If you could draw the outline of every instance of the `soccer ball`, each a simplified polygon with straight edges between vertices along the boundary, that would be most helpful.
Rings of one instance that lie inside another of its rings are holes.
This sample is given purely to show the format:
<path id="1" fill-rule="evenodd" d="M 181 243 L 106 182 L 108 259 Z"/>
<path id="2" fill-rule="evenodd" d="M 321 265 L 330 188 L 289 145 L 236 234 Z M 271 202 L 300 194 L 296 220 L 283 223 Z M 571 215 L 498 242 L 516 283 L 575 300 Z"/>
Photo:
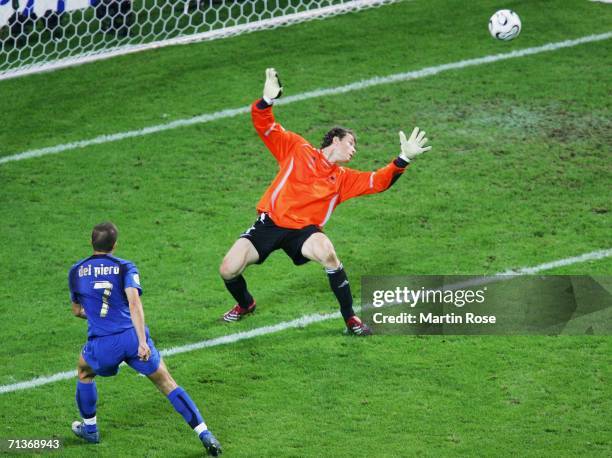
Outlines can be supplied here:
<path id="1" fill-rule="evenodd" d="M 498 40 L 509 41 L 515 38 L 520 34 L 521 28 L 521 21 L 518 15 L 514 11 L 505 9 L 495 12 L 490 19 L 488 27 L 492 36 Z"/>

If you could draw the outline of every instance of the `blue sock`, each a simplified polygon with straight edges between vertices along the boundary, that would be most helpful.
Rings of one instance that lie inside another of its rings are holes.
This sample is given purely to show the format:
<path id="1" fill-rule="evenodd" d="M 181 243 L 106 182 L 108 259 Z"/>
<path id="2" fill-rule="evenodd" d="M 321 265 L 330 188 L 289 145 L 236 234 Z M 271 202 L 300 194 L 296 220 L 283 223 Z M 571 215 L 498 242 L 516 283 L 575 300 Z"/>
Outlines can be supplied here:
<path id="1" fill-rule="evenodd" d="M 190 427 L 196 431 L 200 435 L 206 431 L 206 426 L 202 417 L 197 407 L 189 396 L 181 387 L 177 387 L 172 392 L 167 395 L 167 397 L 177 412 L 181 414 Z"/>
<path id="2" fill-rule="evenodd" d="M 76 402 L 85 424 L 85 430 L 88 432 L 93 432 L 97 431 L 96 418 L 97 389 L 95 382 L 91 383 L 83 383 L 78 380 L 76 391 Z"/>

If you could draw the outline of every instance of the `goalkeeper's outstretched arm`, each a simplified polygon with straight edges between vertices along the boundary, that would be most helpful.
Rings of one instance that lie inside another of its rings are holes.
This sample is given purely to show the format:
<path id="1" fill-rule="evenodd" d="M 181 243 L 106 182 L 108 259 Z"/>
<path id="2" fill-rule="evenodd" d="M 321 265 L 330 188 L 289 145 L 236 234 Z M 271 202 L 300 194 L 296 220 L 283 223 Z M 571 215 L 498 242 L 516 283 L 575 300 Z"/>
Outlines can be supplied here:
<path id="1" fill-rule="evenodd" d="M 340 200 L 342 202 L 357 196 L 382 192 L 391 187 L 397 180 L 404 173 L 405 169 L 414 158 L 423 153 L 430 150 L 432 146 L 425 146 L 428 140 L 425 136 L 425 132 L 415 127 L 409 139 L 407 139 L 403 131 L 399 132 L 401 150 L 397 158 L 386 166 L 373 172 L 362 172 L 346 168 L 342 181 Z"/>
<path id="2" fill-rule="evenodd" d="M 283 89 L 277 71 L 272 68 L 268 68 L 265 73 L 266 77 L 263 92 L 263 97 L 255 101 L 251 107 L 252 122 L 257 132 L 272 154 L 274 155 L 278 162 L 282 162 L 290 153 L 291 150 L 296 143 L 305 142 L 303 138 L 296 134 L 285 130 L 275 119 L 272 108 L 273 102 L 281 96 Z"/>

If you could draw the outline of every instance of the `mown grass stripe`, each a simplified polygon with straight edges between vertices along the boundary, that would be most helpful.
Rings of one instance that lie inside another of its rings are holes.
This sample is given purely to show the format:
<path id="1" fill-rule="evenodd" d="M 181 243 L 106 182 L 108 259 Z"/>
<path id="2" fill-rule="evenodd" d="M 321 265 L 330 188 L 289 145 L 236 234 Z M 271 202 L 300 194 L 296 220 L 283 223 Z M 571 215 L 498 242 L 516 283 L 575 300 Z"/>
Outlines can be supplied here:
<path id="1" fill-rule="evenodd" d="M 331 96 L 364 89 L 381 85 L 407 81 L 435 75 L 446 71 L 455 70 L 511 59 L 577 46 L 582 44 L 606 40 L 612 37 L 612 32 L 586 36 L 576 39 L 562 41 L 505 53 L 458 61 L 451 63 L 428 67 L 418 70 L 367 79 L 336 87 L 311 91 L 286 97 L 278 101 L 277 105 L 284 105 L 325 96 Z M 178 128 L 225 119 L 248 113 L 251 107 L 246 107 L 227 109 L 186 119 L 182 119 L 141 129 L 100 136 L 94 138 L 37 149 L 34 149 L 0 158 L 0 164 L 60 153 L 89 146 L 109 143 L 135 137 L 140 137 Z"/>
<path id="2" fill-rule="evenodd" d="M 303 327 L 320 322 L 340 318 L 340 311 L 335 313 L 306 315 L 293 320 L 256 328 L 251 330 L 227 335 L 194 343 L 162 350 L 160 353 L 165 357 L 236 342 L 283 331 L 289 329 Z M 495 275 L 522 275 L 533 274 L 559 267 L 612 257 L 612 248 L 590 252 L 576 256 L 545 263 L 531 267 L 525 267 L 508 270 Z M 39 377 L 26 381 L 0 386 L 0 394 L 29 389 L 72 378 L 76 376 L 76 370 L 57 373 L 50 376 Z"/>

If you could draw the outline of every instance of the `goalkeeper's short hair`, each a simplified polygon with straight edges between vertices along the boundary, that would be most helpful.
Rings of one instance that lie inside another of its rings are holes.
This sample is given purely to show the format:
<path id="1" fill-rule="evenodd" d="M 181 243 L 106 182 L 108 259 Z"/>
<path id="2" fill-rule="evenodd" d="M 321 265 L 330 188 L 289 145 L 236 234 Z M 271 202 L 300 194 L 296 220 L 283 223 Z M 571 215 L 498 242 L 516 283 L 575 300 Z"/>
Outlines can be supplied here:
<path id="1" fill-rule="evenodd" d="M 348 134 L 352 135 L 356 144 L 357 140 L 354 132 L 350 129 L 339 126 L 335 126 L 329 131 L 325 135 L 322 140 L 321 149 L 326 147 L 332 144 L 334 137 L 338 137 L 341 140 Z"/>

